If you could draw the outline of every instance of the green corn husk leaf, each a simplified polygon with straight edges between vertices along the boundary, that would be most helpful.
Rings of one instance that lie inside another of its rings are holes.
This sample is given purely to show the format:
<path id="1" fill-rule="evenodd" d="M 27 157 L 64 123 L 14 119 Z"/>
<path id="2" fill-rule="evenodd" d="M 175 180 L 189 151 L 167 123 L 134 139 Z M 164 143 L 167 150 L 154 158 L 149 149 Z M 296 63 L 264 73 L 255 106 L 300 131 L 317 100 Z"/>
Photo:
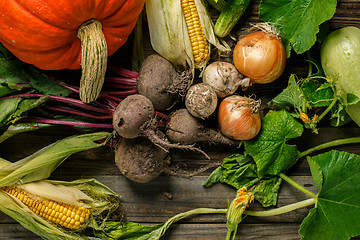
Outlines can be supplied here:
<path id="1" fill-rule="evenodd" d="M 13 163 L 0 157 L 0 187 L 11 185 L 15 185 L 30 192 L 35 195 L 61 202 L 84 206 L 91 209 L 91 216 L 88 221 L 87 225 L 77 231 L 66 229 L 48 221 L 39 216 L 34 213 L 19 200 L 0 189 L 0 210 L 14 219 L 26 228 L 44 239 L 55 240 L 70 239 L 89 239 L 80 231 L 86 227 L 90 227 L 96 230 L 102 231 L 108 218 L 113 212 L 117 211 L 118 218 L 123 219 L 123 214 L 119 197 L 116 193 L 101 183 L 94 179 L 83 179 L 70 182 L 63 181 L 47 180 L 53 170 L 72 154 L 82 151 L 102 146 L 106 143 L 95 142 L 111 136 L 107 131 L 68 137 L 49 145 L 29 156 L 23 159 Z"/>
<path id="2" fill-rule="evenodd" d="M 31 155 L 14 163 L 6 164 L 6 162 L 0 161 L 0 166 L 2 164 L 6 165 L 0 168 L 0 187 L 4 186 L 30 182 L 47 179 L 54 170 L 65 160 L 72 154 L 82 151 L 102 146 L 106 143 L 97 143 L 94 142 L 106 138 L 111 134 L 107 132 L 99 132 L 95 133 L 86 134 L 65 138 L 47 146 Z"/>
<path id="3" fill-rule="evenodd" d="M 19 202 L 9 195 L 4 192 L 0 191 L 0 210 L 4 213 L 11 217 L 21 224 L 22 226 L 36 234 L 44 239 L 60 239 L 58 240 L 87 239 L 78 234 L 69 232 L 69 233 L 65 232 L 64 230 L 54 226 L 50 224 L 45 220 L 32 212 L 25 206 Z"/>
<path id="4" fill-rule="evenodd" d="M 192 52 L 189 35 L 188 34 L 180 0 L 146 0 L 146 11 L 149 28 L 150 38 L 151 45 L 155 51 L 173 64 L 175 68 L 179 70 L 188 69 L 187 67 L 203 69 L 207 62 L 195 63 Z M 209 54 L 210 52 L 210 44 L 214 45 L 220 52 L 230 52 L 230 47 L 225 42 L 221 42 L 214 34 L 214 25 L 202 0 L 194 0 L 199 14 L 200 20 L 207 39 L 209 42 Z"/>
<path id="5" fill-rule="evenodd" d="M 36 189 L 36 185 L 43 185 L 39 188 L 44 188 L 50 185 L 49 192 L 55 187 L 59 189 L 53 193 L 52 200 L 57 200 L 55 195 L 61 195 L 67 192 L 72 191 L 77 194 L 81 195 L 80 199 L 84 199 L 83 195 L 87 195 L 83 204 L 92 209 L 91 210 L 92 214 L 89 220 L 87 227 L 91 227 L 97 230 L 101 230 L 105 225 L 106 217 L 103 217 L 103 213 L 106 212 L 110 213 L 120 206 L 120 202 L 116 200 L 117 194 L 101 183 L 94 179 L 83 179 L 70 182 L 62 181 L 44 180 L 18 186 L 28 190 L 34 190 L 30 192 L 43 197 L 48 197 L 41 194 L 44 191 L 39 191 Z M 81 231 L 83 228 L 78 231 L 69 230 L 52 223 L 37 215 L 16 198 L 9 195 L 3 191 L 0 191 L 0 210 L 17 221 L 26 228 L 44 239 L 55 240 L 63 240 L 88 239 Z M 33 188 L 30 188 L 25 185 L 33 185 Z"/>

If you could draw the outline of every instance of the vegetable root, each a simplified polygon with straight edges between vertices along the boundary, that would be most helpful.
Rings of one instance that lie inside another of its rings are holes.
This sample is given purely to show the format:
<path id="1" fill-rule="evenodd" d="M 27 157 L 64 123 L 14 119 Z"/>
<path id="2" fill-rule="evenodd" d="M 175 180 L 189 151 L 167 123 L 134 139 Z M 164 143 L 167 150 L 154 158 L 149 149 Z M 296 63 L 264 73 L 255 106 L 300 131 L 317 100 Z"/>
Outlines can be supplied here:
<path id="1" fill-rule="evenodd" d="M 113 115 L 113 126 L 117 133 L 122 137 L 131 139 L 139 136 L 142 132 L 142 126 L 149 121 L 154 118 L 154 108 L 150 100 L 144 96 L 139 94 L 135 94 L 127 97 L 122 101 L 118 105 Z"/>
<path id="2" fill-rule="evenodd" d="M 139 138 L 129 139 L 123 138 L 116 147 L 115 152 L 115 163 L 121 173 L 128 179 L 138 183 L 147 183 L 157 178 L 160 174 L 164 173 L 171 176 L 175 176 L 185 178 L 190 178 L 211 168 L 220 166 L 221 162 L 212 162 L 195 170 L 186 170 L 179 166 L 172 166 L 168 153 L 168 147 L 154 145 L 152 141 L 145 137 L 137 137 Z M 166 142 L 166 136 L 160 131 L 156 131 L 156 137 Z"/>
<path id="3" fill-rule="evenodd" d="M 167 139 L 159 138 L 157 134 L 158 131 L 157 126 L 157 121 L 155 117 L 155 113 L 154 108 L 150 100 L 146 97 L 139 94 L 135 94 L 127 97 L 122 101 L 118 105 L 114 113 L 113 122 L 113 126 L 116 131 L 121 137 L 129 139 L 146 136 L 152 143 L 166 151 L 170 148 L 173 148 L 186 150 L 199 152 L 203 154 L 208 158 L 210 157 L 203 151 L 196 147 L 192 145 L 188 145 L 176 144 L 170 143 Z"/>
<path id="4" fill-rule="evenodd" d="M 211 145 L 222 144 L 232 146 L 236 146 L 240 143 L 230 139 L 226 137 L 220 133 L 211 128 L 207 128 L 200 123 L 198 119 L 192 116 L 187 109 L 183 108 L 178 110 L 177 110 L 170 115 L 170 119 L 167 128 L 166 134 L 170 141 L 182 144 L 193 144 L 197 142 L 204 142 Z"/>
<path id="5" fill-rule="evenodd" d="M 163 147 L 154 146 L 147 138 L 142 137 L 138 138 L 130 139 L 123 138 L 118 145 L 115 152 L 115 161 L 116 165 L 122 174 L 127 178 L 133 181 L 140 183 L 146 183 L 158 177 L 162 173 L 164 168 L 169 164 L 168 153 Z"/>
<path id="6" fill-rule="evenodd" d="M 147 57 L 142 64 L 137 82 L 137 85 L 139 94 L 143 95 L 150 99 L 153 104 L 155 109 L 159 111 L 164 111 L 170 109 L 180 98 L 184 97 L 186 93 L 192 82 L 192 75 L 191 71 L 185 71 L 181 73 L 178 73 L 170 62 L 156 53 Z"/>

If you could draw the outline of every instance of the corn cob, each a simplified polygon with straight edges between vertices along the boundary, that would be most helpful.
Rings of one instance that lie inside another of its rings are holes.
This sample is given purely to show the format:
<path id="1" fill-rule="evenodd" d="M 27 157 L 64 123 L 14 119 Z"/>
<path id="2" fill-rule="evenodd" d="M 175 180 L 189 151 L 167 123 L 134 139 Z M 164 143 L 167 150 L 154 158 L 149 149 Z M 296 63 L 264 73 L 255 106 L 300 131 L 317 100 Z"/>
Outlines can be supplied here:
<path id="1" fill-rule="evenodd" d="M 66 228 L 73 229 L 77 229 L 81 228 L 86 225 L 88 219 L 90 215 L 90 210 L 84 207 L 71 204 L 63 203 L 31 194 L 22 189 L 15 186 L 6 186 L 1 188 L 2 190 L 15 197 L 28 207 L 32 211 L 37 215 L 42 217 L 50 221 Z"/>
<path id="2" fill-rule="evenodd" d="M 148 22 L 151 44 L 154 50 L 160 55 L 172 63 L 177 70 L 182 71 L 190 67 L 193 71 L 195 68 L 203 70 L 210 58 L 210 46 L 213 45 L 220 52 L 231 52 L 231 48 L 223 41 L 215 36 L 213 27 L 213 23 L 207 10 L 203 0 L 146 0 L 146 14 Z"/>
<path id="3" fill-rule="evenodd" d="M 194 60 L 197 63 L 207 60 L 209 51 L 208 50 L 208 43 L 200 21 L 199 14 L 196 7 L 194 0 L 181 0 L 181 4 L 188 33 L 190 39 Z"/>

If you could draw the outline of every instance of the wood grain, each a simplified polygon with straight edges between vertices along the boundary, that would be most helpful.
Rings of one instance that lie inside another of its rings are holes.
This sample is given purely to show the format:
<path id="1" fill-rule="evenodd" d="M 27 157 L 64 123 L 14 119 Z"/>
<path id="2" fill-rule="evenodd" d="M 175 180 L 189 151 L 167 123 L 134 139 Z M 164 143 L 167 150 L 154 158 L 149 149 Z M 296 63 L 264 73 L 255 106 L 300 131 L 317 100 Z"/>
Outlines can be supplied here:
<path id="1" fill-rule="evenodd" d="M 140 184 L 130 181 L 123 177 L 114 164 L 114 154 L 111 148 L 103 147 L 98 149 L 83 152 L 72 155 L 51 175 L 51 179 L 62 180 L 73 180 L 81 178 L 95 178 L 112 189 L 120 195 L 128 220 L 148 224 L 153 224 L 165 221 L 176 214 L 199 207 L 226 208 L 228 203 L 235 195 L 236 190 L 230 186 L 223 184 L 216 184 L 206 189 L 202 184 L 213 169 L 208 170 L 189 179 L 180 178 L 163 174 L 152 182 L 145 184 Z M 311 207 L 307 207 L 286 214 L 264 218 L 247 216 L 240 225 L 236 239 L 249 240 L 260 239 L 275 240 L 291 240 L 300 239 L 298 232 L 299 226 Z M 16 161 L 31 154 L 53 142 L 78 133 L 77 131 L 69 127 L 54 127 L 28 133 L 20 134 L 0 144 L 0 156 L 11 161 Z M 225 239 L 226 232 L 225 215 L 193 216 L 180 221 L 172 226 L 165 235 L 164 239 L 178 240 L 183 239 L 214 240 Z M 306 76 L 307 70 L 307 64 L 303 55 L 293 56 L 288 60 L 286 69 L 282 77 L 274 83 L 252 87 L 247 94 L 256 94 L 257 98 L 261 99 L 264 106 L 286 86 L 289 75 L 295 73 L 300 77 Z M 297 145 L 301 152 L 317 145 L 336 139 L 360 136 L 360 128 L 352 123 L 338 128 L 329 127 L 325 124 L 321 126 L 317 135 L 306 130 L 301 138 L 290 142 Z M 234 149 L 222 146 L 209 146 L 202 143 L 201 148 L 209 154 L 211 160 L 206 159 L 203 155 L 197 153 L 175 150 L 170 153 L 171 162 L 187 169 L 193 170 L 205 165 L 212 161 L 220 161 L 236 151 Z M 335 16 L 329 21 L 330 29 L 334 29 L 351 25 L 360 27 L 360 3 L 356 0 L 340 0 Z M 0 239 L 41 239 L 4 214 L 0 212 Z M 317 193 L 316 188 L 311 177 L 308 165 L 305 159 L 300 159 L 298 163 L 287 172 L 289 176 L 310 191 Z M 284 182 L 279 191 L 278 207 L 306 199 L 306 195 Z M 257 14 L 259 1 L 254 1 L 237 27 L 237 33 L 251 26 L 251 24 L 259 21 Z M 360 154 L 360 148 L 358 144 L 337 147 L 336 149 L 353 153 Z M 146 30 L 144 30 L 146 56 L 153 53 Z M 120 54 L 129 53 L 129 49 L 120 49 L 118 54 L 111 59 L 117 61 Z M 257 202 L 250 206 L 250 210 L 259 210 L 263 209 Z M 127 67 L 128 61 L 122 67 Z"/>

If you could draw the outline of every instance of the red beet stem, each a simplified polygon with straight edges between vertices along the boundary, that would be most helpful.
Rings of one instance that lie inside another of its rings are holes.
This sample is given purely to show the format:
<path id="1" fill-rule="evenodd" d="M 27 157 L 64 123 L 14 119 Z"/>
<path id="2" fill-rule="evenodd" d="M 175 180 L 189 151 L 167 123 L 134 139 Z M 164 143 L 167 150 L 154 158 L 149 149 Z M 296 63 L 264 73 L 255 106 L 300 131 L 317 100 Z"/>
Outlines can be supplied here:
<path id="1" fill-rule="evenodd" d="M 76 121 L 58 120 L 49 119 L 33 118 L 28 118 L 23 120 L 30 122 L 44 123 L 49 124 L 60 125 L 79 126 L 84 127 L 103 128 L 111 129 L 113 128 L 112 124 L 102 124 L 96 123 L 80 122 Z"/>
<path id="2" fill-rule="evenodd" d="M 101 92 L 107 95 L 110 95 L 118 97 L 122 97 L 123 98 L 137 93 L 137 89 L 135 88 L 133 89 L 126 90 L 120 91 L 104 91 L 104 90 Z"/>
<path id="3" fill-rule="evenodd" d="M 113 112 L 110 109 L 97 107 L 90 105 L 85 103 L 80 100 L 75 99 L 71 98 L 56 96 L 52 95 L 36 94 L 18 94 L 20 95 L 15 95 L 7 96 L 0 99 L 14 98 L 21 97 L 21 98 L 26 97 L 40 97 L 47 96 L 51 99 L 56 101 L 61 102 L 67 103 L 76 106 L 81 107 L 85 109 L 108 114 Z"/>
<path id="4" fill-rule="evenodd" d="M 105 84 L 110 82 L 119 84 L 135 86 L 137 85 L 136 79 L 124 77 L 106 77 L 105 80 Z"/>
<path id="5" fill-rule="evenodd" d="M 109 64 L 107 67 L 108 70 L 123 76 L 132 78 L 136 79 L 137 78 L 139 74 L 130 70 L 125 69 L 118 66 Z"/>
<path id="6" fill-rule="evenodd" d="M 55 111 L 59 112 L 63 112 L 85 117 L 97 119 L 111 119 L 112 117 L 112 115 L 111 114 L 105 115 L 99 115 L 82 112 L 75 109 L 68 108 L 59 106 L 59 107 L 44 106 L 44 108 Z"/>

